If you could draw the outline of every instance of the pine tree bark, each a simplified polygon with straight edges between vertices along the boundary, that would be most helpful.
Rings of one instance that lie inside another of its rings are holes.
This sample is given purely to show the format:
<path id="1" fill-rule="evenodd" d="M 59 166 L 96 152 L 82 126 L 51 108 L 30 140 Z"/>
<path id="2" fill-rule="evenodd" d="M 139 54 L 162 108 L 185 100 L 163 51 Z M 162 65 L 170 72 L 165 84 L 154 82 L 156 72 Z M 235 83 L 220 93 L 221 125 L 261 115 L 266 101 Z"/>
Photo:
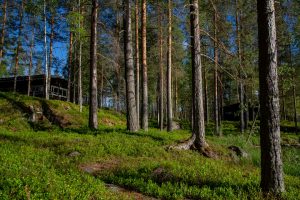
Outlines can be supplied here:
<path id="1" fill-rule="evenodd" d="M 74 50 L 74 61 L 72 67 L 72 72 L 73 78 L 72 82 L 73 88 L 72 88 L 73 90 L 72 101 L 75 105 L 76 101 L 76 74 L 77 58 L 77 52 L 78 51 Z M 75 49 L 77 49 L 77 45 L 75 45 Z"/>
<path id="2" fill-rule="evenodd" d="M 7 20 L 7 0 L 4 0 L 3 5 L 3 17 L 2 28 L 1 32 L 0 47 L 0 65 L 1 67 L 3 56 L 4 45 L 5 37 L 6 24 Z"/>
<path id="3" fill-rule="evenodd" d="M 172 5 L 172 1 L 170 0 L 168 2 L 168 44 L 168 53 L 167 72 L 167 118 L 168 116 L 167 125 L 167 130 L 168 132 L 172 131 L 173 114 L 172 100 Z"/>
<path id="4" fill-rule="evenodd" d="M 47 25 L 46 8 L 46 0 L 44 0 L 44 48 L 45 64 L 45 97 L 48 101 L 49 97 L 49 93 L 48 86 L 49 85 L 48 80 L 48 60 L 47 43 Z"/>
<path id="5" fill-rule="evenodd" d="M 35 22 L 33 22 L 32 35 L 30 47 L 30 59 L 29 63 L 28 76 L 28 82 L 27 91 L 27 95 L 30 96 L 31 90 L 31 78 L 32 74 L 33 62 L 33 56 L 35 37 Z M 35 18 L 35 16 L 33 16 L 34 18 Z M 34 19 L 32 19 L 34 20 L 36 19 Z"/>
<path id="6" fill-rule="evenodd" d="M 17 86 L 17 79 L 19 67 L 19 54 L 21 49 L 22 43 L 21 39 L 23 27 L 23 20 L 24 4 L 24 0 L 22 0 L 21 3 L 21 5 L 19 13 L 19 21 L 20 21 L 19 25 L 19 29 L 17 43 L 15 59 L 14 72 L 14 92 L 16 92 Z"/>
<path id="7" fill-rule="evenodd" d="M 99 104 L 101 109 L 102 107 L 103 109 L 104 103 L 104 67 L 102 64 L 101 69 L 101 79 L 100 88 L 100 92 L 101 96 Z"/>
<path id="8" fill-rule="evenodd" d="M 70 29 L 69 36 L 69 41 L 68 58 L 68 81 L 67 90 L 68 88 L 67 93 L 67 101 L 70 102 L 71 102 L 71 91 L 72 75 L 73 58 L 73 33 Z M 73 6 L 71 10 L 74 11 L 74 7 Z"/>
<path id="9" fill-rule="evenodd" d="M 219 109 L 218 90 L 218 62 L 219 56 L 218 58 L 217 40 L 217 13 L 215 10 L 214 15 L 214 53 L 214 116 L 215 130 L 215 134 L 220 136 L 221 135 L 220 126 L 219 127 L 220 121 Z"/>
<path id="10" fill-rule="evenodd" d="M 296 92 L 296 88 L 295 83 L 296 85 L 295 76 L 294 78 L 293 93 L 293 103 L 294 115 L 294 119 L 295 131 L 297 134 L 298 130 L 298 122 L 297 111 L 297 107 Z"/>
<path id="11" fill-rule="evenodd" d="M 204 67 L 203 72 L 203 79 L 204 95 L 204 106 L 205 112 L 204 110 L 205 115 L 205 119 L 206 125 L 208 124 L 210 119 L 209 118 L 209 110 L 208 95 L 208 91 L 207 76 L 206 70 Z"/>
<path id="12" fill-rule="evenodd" d="M 148 131 L 148 81 L 147 62 L 147 46 L 146 42 L 147 42 L 146 36 L 147 18 L 147 5 L 146 0 L 142 0 L 142 46 L 142 80 L 143 84 L 142 91 L 142 124 L 142 129 L 146 131 Z"/>
<path id="13" fill-rule="evenodd" d="M 72 73 L 73 57 L 72 52 L 73 54 L 73 33 L 74 32 L 70 31 L 69 40 L 69 51 L 68 68 L 68 84 L 67 101 L 70 102 L 71 100 L 71 81 Z"/>
<path id="14" fill-rule="evenodd" d="M 203 99 L 202 76 L 201 53 L 200 31 L 199 22 L 199 11 L 198 0 L 190 0 L 190 13 L 191 35 L 191 51 L 192 57 L 193 89 L 193 133 L 195 137 L 194 144 L 195 148 L 202 151 L 208 146 L 205 140 L 205 129 L 204 116 Z"/>
<path id="15" fill-rule="evenodd" d="M 136 110 L 135 88 L 134 72 L 133 53 L 132 37 L 131 20 L 131 4 L 130 0 L 125 0 L 124 13 L 125 13 L 124 18 L 124 27 L 125 25 L 124 34 L 124 47 L 125 69 L 126 91 L 127 114 L 127 129 L 132 132 L 136 132 L 138 129 L 137 108 Z"/>
<path id="16" fill-rule="evenodd" d="M 178 116 L 179 118 L 178 113 L 179 115 L 178 110 L 179 112 L 178 107 L 178 99 L 179 101 L 178 96 L 178 73 L 177 68 L 178 67 L 174 66 L 174 80 L 175 78 L 174 83 L 175 81 L 174 86 L 174 111 L 173 118 L 178 118 Z"/>
<path id="17" fill-rule="evenodd" d="M 115 52 L 115 66 L 116 84 L 116 95 L 115 104 L 115 108 L 119 113 L 121 110 L 121 84 L 121 62 L 120 57 L 121 59 L 120 45 L 120 41 L 121 21 L 120 17 L 121 15 L 119 11 L 119 0 L 117 0 L 116 3 L 117 10 L 116 13 L 116 18 L 115 37 L 115 46 L 114 44 Z"/>
<path id="18" fill-rule="evenodd" d="M 80 110 L 81 113 L 82 111 L 83 98 L 82 95 L 82 46 L 81 35 L 79 31 L 79 53 L 78 57 L 79 55 L 78 62 L 78 102 Z M 79 14 L 81 14 L 81 1 L 79 0 Z M 79 30 L 81 27 L 81 22 L 79 18 L 79 22 L 78 24 Z"/>
<path id="19" fill-rule="evenodd" d="M 236 23 L 236 40 L 237 50 L 239 65 L 239 73 L 238 88 L 238 92 L 240 108 L 240 130 L 243 134 L 245 128 L 245 124 L 244 103 L 244 88 L 242 66 L 241 46 L 240 29 L 240 20 L 239 9 L 239 5 L 238 0 L 236 0 Z"/>
<path id="20" fill-rule="evenodd" d="M 137 114 L 138 126 L 138 130 L 140 127 L 140 68 L 139 43 L 139 0 L 135 0 L 135 56 L 136 74 L 136 91 L 135 89 L 136 95 L 136 104 Z"/>
<path id="21" fill-rule="evenodd" d="M 259 54 L 259 82 L 260 90 L 259 94 L 260 106 L 260 132 L 261 154 L 261 188 L 264 193 L 273 193 L 278 194 L 284 191 L 284 184 L 281 154 L 280 135 L 280 114 L 278 82 L 277 67 L 277 57 L 276 36 L 275 13 L 274 0 L 257 0 L 258 26 Z"/>
<path id="22" fill-rule="evenodd" d="M 162 13 L 161 4 L 159 4 L 160 1 L 158 1 L 158 11 L 159 17 L 158 16 L 159 34 L 159 118 L 159 126 L 160 130 L 163 130 L 164 128 L 164 78 L 163 59 L 163 38 L 162 19 Z"/>
<path id="23" fill-rule="evenodd" d="M 92 3 L 91 24 L 91 31 L 90 52 L 90 88 L 89 117 L 89 127 L 92 129 L 97 129 L 98 127 L 98 118 L 97 114 L 98 108 L 97 87 L 97 30 L 98 6 L 98 2 L 97 0 L 93 0 Z"/>
<path id="24" fill-rule="evenodd" d="M 48 89 L 49 93 L 51 93 L 50 89 L 51 81 L 51 71 L 53 63 L 53 49 L 54 33 L 54 15 L 52 15 L 50 23 L 51 30 L 50 39 L 50 44 L 49 49 L 50 47 L 49 54 L 49 60 L 48 71 L 47 69 L 48 73 L 48 77 L 47 75 L 48 80 L 47 91 Z"/>

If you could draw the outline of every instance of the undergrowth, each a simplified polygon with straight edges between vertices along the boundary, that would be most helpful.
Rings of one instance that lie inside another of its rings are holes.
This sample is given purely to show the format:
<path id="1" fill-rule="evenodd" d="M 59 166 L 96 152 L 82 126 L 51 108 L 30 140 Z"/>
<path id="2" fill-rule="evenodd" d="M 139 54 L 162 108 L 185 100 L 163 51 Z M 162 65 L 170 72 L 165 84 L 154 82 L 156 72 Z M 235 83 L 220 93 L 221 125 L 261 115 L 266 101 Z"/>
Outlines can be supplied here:
<path id="1" fill-rule="evenodd" d="M 253 133 L 248 142 L 248 133 L 242 134 L 238 133 L 236 124 L 228 122 L 223 123 L 223 137 L 214 136 L 211 127 L 207 127 L 207 138 L 209 145 L 218 153 L 218 159 L 205 158 L 194 151 L 181 151 L 167 150 L 168 146 L 189 137 L 190 131 L 181 130 L 170 133 L 151 128 L 148 132 L 129 133 L 125 128 L 125 117 L 113 111 L 99 110 L 99 120 L 100 126 L 98 131 L 92 131 L 87 128 L 87 108 L 85 107 L 83 113 L 78 112 L 78 107 L 70 103 L 55 101 L 46 102 L 57 114 L 66 116 L 73 124 L 63 129 L 58 127 L 42 131 L 34 129 L 28 123 L 28 116 L 0 94 L 0 190 L 0 199 L 134 199 L 134 197 L 118 192 L 113 192 L 106 187 L 105 183 L 113 184 L 151 196 L 163 199 L 263 199 L 259 188 L 260 174 L 260 162 L 259 139 L 257 132 Z M 282 199 L 300 199 L 300 170 L 299 149 L 290 147 L 283 147 L 283 155 L 286 191 L 283 195 Z M 231 156 L 232 152 L 227 148 L 232 144 L 240 147 L 248 153 L 249 157 L 235 159 Z M 296 134 L 282 133 L 283 142 L 291 144 L 296 143 L 299 138 Z M 39 106 L 40 99 L 32 98 L 20 98 L 16 101 L 29 105 Z M 84 169 L 90 166 L 98 166 L 95 170 L 87 173 Z M 70 156 L 72 152 L 79 152 L 78 156 Z M 104 123 L 103 118 L 109 119 Z"/>

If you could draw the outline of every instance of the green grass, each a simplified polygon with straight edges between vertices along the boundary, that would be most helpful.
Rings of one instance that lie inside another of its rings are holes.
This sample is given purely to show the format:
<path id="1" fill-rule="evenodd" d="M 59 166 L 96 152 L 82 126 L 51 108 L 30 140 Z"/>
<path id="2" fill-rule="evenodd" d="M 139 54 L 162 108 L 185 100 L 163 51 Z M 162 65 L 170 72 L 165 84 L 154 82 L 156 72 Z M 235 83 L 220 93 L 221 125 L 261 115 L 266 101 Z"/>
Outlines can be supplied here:
<path id="1" fill-rule="evenodd" d="M 259 188 L 260 174 L 259 167 L 260 163 L 259 140 L 257 132 L 250 138 L 250 142 L 246 144 L 247 134 L 242 135 L 238 132 L 235 123 L 225 122 L 223 128 L 224 137 L 215 137 L 208 126 L 207 140 L 210 145 L 219 155 L 219 159 L 206 158 L 193 151 L 183 151 L 167 150 L 167 146 L 189 137 L 191 132 L 182 130 L 169 133 L 152 129 L 147 132 L 128 133 L 125 129 L 125 119 L 123 115 L 111 111 L 103 110 L 99 111 L 99 123 L 103 122 L 98 131 L 93 132 L 86 128 L 87 124 L 87 111 L 85 107 L 83 113 L 77 112 L 78 106 L 66 102 L 52 101 L 47 102 L 53 110 L 60 115 L 66 115 L 68 120 L 73 123 L 64 129 L 56 127 L 49 130 L 38 131 L 29 125 L 23 112 L 12 106 L 10 102 L 0 96 L 0 118 L 3 122 L 0 126 L 0 199 L 27 199 L 30 195 L 30 199 L 132 199 L 126 194 L 112 191 L 105 187 L 105 183 L 110 183 L 151 196 L 163 199 L 263 199 Z M 300 172 L 299 148 L 283 148 L 283 154 L 286 190 L 283 199 L 300 199 Z M 232 159 L 227 146 L 236 145 L 243 148 L 250 156 L 246 159 Z M 294 143 L 300 137 L 293 134 L 284 133 L 282 136 L 285 143 Z M 91 174 L 87 173 L 82 170 L 86 166 L 97 164 L 99 170 Z M 19 98 L 25 103 L 38 105 L 39 99 L 25 98 Z M 79 156 L 70 158 L 69 154 L 75 151 L 81 152 Z M 77 119 L 82 123 L 82 127 L 78 127 Z M 2 114 L 9 112 L 9 116 Z M 69 108 L 63 109 L 66 105 Z"/>

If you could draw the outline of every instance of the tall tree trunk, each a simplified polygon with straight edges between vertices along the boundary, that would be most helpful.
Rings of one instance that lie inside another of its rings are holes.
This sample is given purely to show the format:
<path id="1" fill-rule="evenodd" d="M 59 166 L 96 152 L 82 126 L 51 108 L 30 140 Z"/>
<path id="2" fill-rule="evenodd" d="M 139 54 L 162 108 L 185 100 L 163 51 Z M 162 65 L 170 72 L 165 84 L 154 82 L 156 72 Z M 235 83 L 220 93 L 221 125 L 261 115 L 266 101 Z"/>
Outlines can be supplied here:
<path id="1" fill-rule="evenodd" d="M 173 116 L 174 118 L 178 118 L 178 78 L 177 69 L 175 65 L 174 70 L 174 74 L 173 72 L 174 76 L 174 112 Z"/>
<path id="2" fill-rule="evenodd" d="M 241 46 L 240 29 L 240 20 L 239 9 L 239 5 L 238 0 L 236 0 L 236 39 L 237 51 L 239 63 L 239 74 L 238 87 L 240 110 L 240 130 L 243 134 L 245 128 L 244 109 L 244 88 L 242 66 Z"/>
<path id="3" fill-rule="evenodd" d="M 51 31 L 50 39 L 50 43 L 49 58 L 48 72 L 48 83 L 47 87 L 48 87 L 47 89 L 50 95 L 51 91 L 50 92 L 51 79 L 51 71 L 53 63 L 53 49 L 54 33 L 54 15 L 52 15 L 50 23 Z"/>
<path id="4" fill-rule="evenodd" d="M 167 125 L 167 129 L 169 132 L 172 131 L 172 124 L 173 120 L 172 105 L 172 11 L 171 4 L 172 4 L 171 0 L 169 0 L 168 3 L 168 22 L 169 20 L 168 27 L 168 53 L 167 72 L 167 118 L 168 116 Z"/>
<path id="5" fill-rule="evenodd" d="M 282 100 L 282 116 L 283 120 L 287 120 L 286 110 L 285 101 L 285 97 L 284 90 L 283 87 L 281 91 L 282 93 L 282 98 L 281 96 Z"/>
<path id="6" fill-rule="evenodd" d="M 73 60 L 72 62 L 73 54 L 72 56 L 73 50 L 73 33 L 74 32 L 70 31 L 69 40 L 69 51 L 68 68 L 68 84 L 67 88 L 68 86 L 67 101 L 70 102 L 71 100 L 71 80 L 72 70 Z"/>
<path id="7" fill-rule="evenodd" d="M 121 111 L 121 84 L 121 62 L 120 57 L 121 59 L 120 44 L 120 36 L 121 26 L 120 28 L 121 22 L 119 8 L 119 0 L 117 0 L 116 3 L 117 11 L 116 15 L 116 19 L 115 38 L 115 62 L 115 72 L 117 84 L 116 89 L 115 110 L 116 109 L 117 111 Z"/>
<path id="8" fill-rule="evenodd" d="M 201 53 L 201 49 L 199 19 L 199 11 L 198 0 L 190 0 L 190 4 L 191 38 L 191 49 L 192 57 L 193 89 L 193 133 L 195 137 L 194 145 L 197 149 L 202 151 L 208 146 L 205 140 L 205 129 L 204 116 L 203 99 L 202 76 Z"/>
<path id="9" fill-rule="evenodd" d="M 163 130 L 164 126 L 164 78 L 163 59 L 163 38 L 162 19 L 162 15 L 161 2 L 158 6 L 159 12 L 158 22 L 159 26 L 159 126 L 160 130 Z M 160 1 L 158 0 L 158 4 Z"/>
<path id="10" fill-rule="evenodd" d="M 31 79 L 33 64 L 33 53 L 34 49 L 35 35 L 35 21 L 33 22 L 32 35 L 30 47 L 30 60 L 28 74 L 28 80 L 27 95 L 30 96 L 31 90 Z M 33 16 L 34 18 L 35 18 L 35 16 Z M 34 19 L 32 19 L 34 20 L 36 19 Z"/>
<path id="11" fill-rule="evenodd" d="M 98 2 L 97 0 L 93 0 L 92 3 L 91 24 L 91 31 L 90 52 L 90 92 L 89 113 L 89 127 L 92 129 L 97 129 L 98 127 L 98 118 L 97 113 L 98 109 L 97 88 L 97 30 L 98 6 Z"/>
<path id="12" fill-rule="evenodd" d="M 214 116 L 215 130 L 215 134 L 220 136 L 221 134 L 220 128 L 219 123 L 220 125 L 219 119 L 220 121 L 219 109 L 218 90 L 218 62 L 219 56 L 218 58 L 217 40 L 217 13 L 215 10 L 214 15 L 214 53 Z"/>
<path id="13" fill-rule="evenodd" d="M 203 79 L 204 95 L 204 106 L 205 112 L 204 110 L 205 116 L 205 121 L 207 125 L 209 122 L 209 111 L 208 96 L 208 92 L 207 79 L 207 75 L 205 67 L 203 70 Z"/>
<path id="14" fill-rule="evenodd" d="M 298 132 L 298 128 L 297 119 L 298 121 L 297 112 L 297 106 L 296 106 L 297 104 L 296 97 L 297 99 L 296 94 L 296 85 L 295 87 L 296 81 L 294 76 L 293 94 L 293 105 L 294 113 L 294 117 L 295 131 Z"/>
<path id="15" fill-rule="evenodd" d="M 1 67 L 3 56 L 4 45 L 5 35 L 6 26 L 7 18 L 7 0 L 4 0 L 3 5 L 3 17 L 2 28 L 1 32 L 0 47 L 0 65 Z"/>
<path id="16" fill-rule="evenodd" d="M 19 67 L 19 55 L 21 48 L 22 43 L 21 39 L 23 27 L 23 20 L 24 4 L 24 0 L 22 0 L 21 3 L 21 5 L 19 13 L 19 22 L 20 20 L 19 27 L 18 38 L 17 43 L 15 59 L 14 74 L 14 92 L 16 92 L 17 84 L 17 79 Z"/>
<path id="17" fill-rule="evenodd" d="M 138 126 L 137 111 L 136 107 L 135 90 L 134 70 L 133 55 L 132 37 L 131 20 L 131 5 L 130 0 L 125 0 L 124 13 L 124 27 L 125 25 L 124 34 L 124 46 L 125 68 L 126 91 L 127 115 L 127 129 L 132 132 L 134 132 L 138 130 Z"/>
<path id="18" fill-rule="evenodd" d="M 279 96 L 278 84 L 277 65 L 276 33 L 274 0 L 257 0 L 258 24 L 259 54 L 259 82 L 260 90 L 259 94 L 261 115 L 260 118 L 260 132 L 261 154 L 261 188 L 264 193 L 269 193 L 269 192 L 277 194 L 284 191 L 284 185 L 281 152 L 280 137 Z"/>
<path id="19" fill-rule="evenodd" d="M 82 46 L 81 35 L 79 31 L 79 53 L 78 57 L 79 55 L 78 62 L 78 103 L 80 108 L 80 112 L 82 112 L 83 97 L 82 96 Z M 79 14 L 81 14 L 81 1 L 79 0 Z M 81 22 L 79 17 L 79 21 L 78 26 L 80 30 L 81 28 Z"/>
<path id="20" fill-rule="evenodd" d="M 101 76 L 100 91 L 101 96 L 100 101 L 101 99 L 100 104 L 100 108 L 103 108 L 104 104 L 103 101 L 104 103 L 104 67 L 102 64 L 101 69 Z"/>
<path id="21" fill-rule="evenodd" d="M 46 0 L 44 0 L 44 45 L 45 67 L 45 97 L 48 101 L 49 97 L 49 92 L 48 88 L 49 90 L 48 84 L 49 86 L 48 77 L 48 60 L 47 43 L 47 24 L 46 7 Z"/>
<path id="22" fill-rule="evenodd" d="M 135 0 L 135 56 L 136 74 L 136 91 L 135 89 L 136 95 L 136 104 L 137 114 L 138 126 L 138 130 L 140 127 L 140 68 L 139 49 L 139 0 Z"/>
<path id="23" fill-rule="evenodd" d="M 76 101 L 76 74 L 77 58 L 77 51 L 74 51 L 74 63 L 72 67 L 72 71 L 73 79 L 72 84 L 73 82 L 72 86 L 73 84 L 73 90 L 72 101 L 75 105 Z M 75 49 L 77 49 L 77 45 L 75 45 Z"/>
<path id="24" fill-rule="evenodd" d="M 147 62 L 147 41 L 146 37 L 147 17 L 147 5 L 146 1 L 148 0 L 142 0 L 142 80 L 143 84 L 142 91 L 142 129 L 145 129 L 143 130 L 148 131 L 148 81 Z"/>

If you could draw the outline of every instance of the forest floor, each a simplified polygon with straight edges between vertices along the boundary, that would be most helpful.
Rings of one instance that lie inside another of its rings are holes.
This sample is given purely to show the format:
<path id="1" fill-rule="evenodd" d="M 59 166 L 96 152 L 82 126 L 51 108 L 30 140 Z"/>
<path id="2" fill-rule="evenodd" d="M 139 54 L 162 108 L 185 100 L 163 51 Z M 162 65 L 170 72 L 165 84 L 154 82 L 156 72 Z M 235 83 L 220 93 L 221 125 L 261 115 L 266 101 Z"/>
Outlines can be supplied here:
<path id="1" fill-rule="evenodd" d="M 259 188 L 260 166 L 259 138 L 256 130 L 247 142 L 249 133 L 241 134 L 237 130 L 238 125 L 233 122 L 223 122 L 223 137 L 213 136 L 212 124 L 207 126 L 207 140 L 212 149 L 218 154 L 218 159 L 207 158 L 194 151 L 185 151 L 167 150 L 167 146 L 188 138 L 191 134 L 189 130 L 180 130 L 170 133 L 152 128 L 147 132 L 130 133 L 126 131 L 126 121 L 124 115 L 108 110 L 99 110 L 99 130 L 95 132 L 87 128 L 88 111 L 86 107 L 80 114 L 78 106 L 71 103 L 56 101 L 46 101 L 41 99 L 6 93 L 0 93 L 0 199 L 136 199 L 263 199 Z M 300 148 L 292 146 L 299 144 L 299 135 L 292 133 L 282 133 L 283 155 L 286 191 L 283 195 L 283 199 L 300 199 Z M 232 145 L 238 146 L 246 152 L 248 156 L 240 157 L 227 148 Z"/>

